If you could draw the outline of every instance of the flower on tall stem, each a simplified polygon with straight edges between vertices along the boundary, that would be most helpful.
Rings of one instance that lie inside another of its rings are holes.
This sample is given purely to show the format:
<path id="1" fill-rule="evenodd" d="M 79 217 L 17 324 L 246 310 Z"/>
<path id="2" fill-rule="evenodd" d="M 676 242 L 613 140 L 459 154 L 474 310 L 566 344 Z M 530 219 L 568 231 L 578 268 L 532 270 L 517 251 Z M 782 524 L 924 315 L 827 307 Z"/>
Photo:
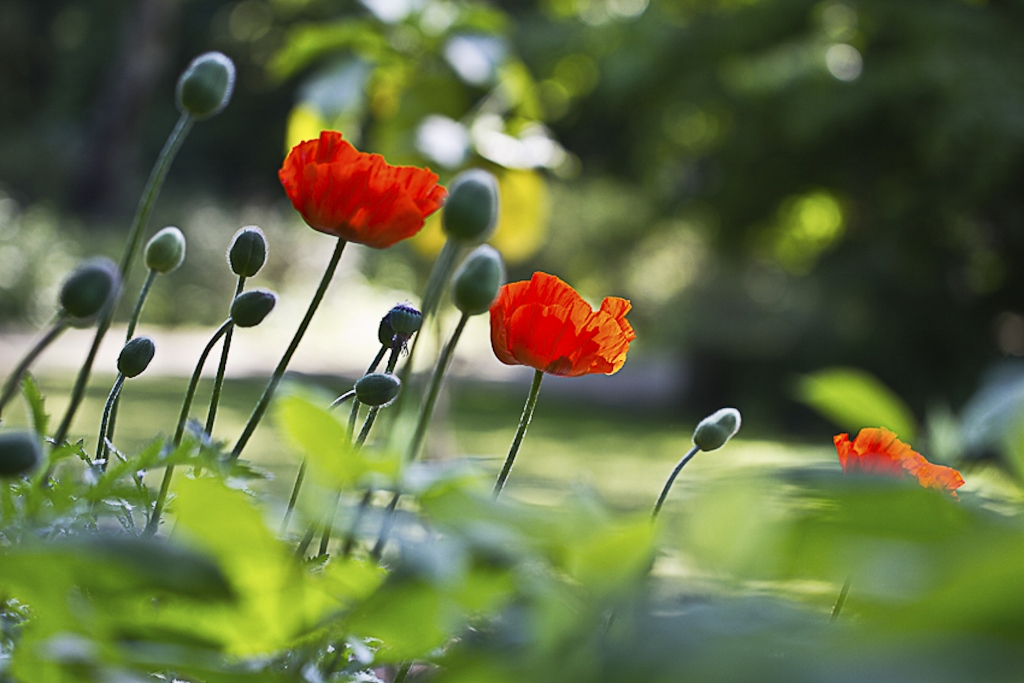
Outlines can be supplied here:
<path id="1" fill-rule="evenodd" d="M 534 368 L 535 374 L 519 425 L 507 458 L 495 484 L 494 495 L 500 495 L 533 415 L 543 375 L 578 376 L 588 374 L 613 374 L 623 367 L 630 344 L 636 337 L 632 327 L 625 317 L 631 307 L 629 301 L 616 297 L 606 297 L 596 312 L 570 285 L 554 276 L 537 271 L 530 280 L 504 285 L 490 308 L 491 337 L 494 353 L 501 362 L 510 365 L 523 365 Z"/>
<path id="2" fill-rule="evenodd" d="M 834 439 L 840 464 L 845 474 L 857 473 L 876 474 L 899 478 L 915 478 L 921 486 L 947 492 L 954 498 L 958 498 L 955 490 L 965 483 L 960 472 L 952 468 L 932 463 L 899 439 L 895 433 L 885 428 L 863 428 L 854 440 L 850 441 L 848 433 L 837 434 Z"/>
<path id="3" fill-rule="evenodd" d="M 352 242 L 376 248 L 385 248 L 414 235 L 423 227 L 424 219 L 443 204 L 447 191 L 437 183 L 439 177 L 428 169 L 388 165 L 380 155 L 358 152 L 336 131 L 323 131 L 318 139 L 300 143 L 289 152 L 279 172 L 279 178 L 290 200 L 311 228 L 338 237 L 335 249 L 306 313 L 278 364 L 231 453 L 232 458 L 238 458 L 266 410 L 335 273 L 345 244 Z"/>

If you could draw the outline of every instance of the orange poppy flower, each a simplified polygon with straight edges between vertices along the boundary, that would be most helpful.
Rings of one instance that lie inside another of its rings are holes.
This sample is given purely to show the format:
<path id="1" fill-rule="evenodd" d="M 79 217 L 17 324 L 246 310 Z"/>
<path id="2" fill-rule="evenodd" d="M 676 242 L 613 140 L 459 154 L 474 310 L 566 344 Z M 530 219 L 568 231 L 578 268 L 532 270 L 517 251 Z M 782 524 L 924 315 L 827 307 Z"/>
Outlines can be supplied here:
<path id="1" fill-rule="evenodd" d="M 414 235 L 423 227 L 425 218 L 438 209 L 443 203 L 448 191 L 437 184 L 438 176 L 429 170 L 415 167 L 388 165 L 381 155 L 359 152 L 336 131 L 323 131 L 318 139 L 300 143 L 289 152 L 279 172 L 279 178 L 294 207 L 313 229 L 353 242 L 380 249 L 385 248 Z"/>
<path id="2" fill-rule="evenodd" d="M 952 468 L 930 463 L 927 459 L 899 440 L 896 434 L 885 428 L 863 428 L 854 440 L 850 441 L 847 433 L 837 435 L 833 438 L 844 473 L 860 472 L 898 477 L 915 477 L 922 487 L 944 490 L 957 499 L 955 490 L 965 483 L 960 472 Z"/>
<path id="3" fill-rule="evenodd" d="M 509 365 L 525 365 L 549 374 L 565 376 L 576 376 L 595 373 L 613 374 L 623 366 L 629 346 L 636 336 L 625 316 L 631 308 L 629 301 L 615 297 L 604 298 L 599 311 L 594 311 L 571 286 L 554 276 L 537 271 L 530 281 L 510 283 L 502 287 L 490 310 L 491 335 L 493 350 L 500 361 Z"/>

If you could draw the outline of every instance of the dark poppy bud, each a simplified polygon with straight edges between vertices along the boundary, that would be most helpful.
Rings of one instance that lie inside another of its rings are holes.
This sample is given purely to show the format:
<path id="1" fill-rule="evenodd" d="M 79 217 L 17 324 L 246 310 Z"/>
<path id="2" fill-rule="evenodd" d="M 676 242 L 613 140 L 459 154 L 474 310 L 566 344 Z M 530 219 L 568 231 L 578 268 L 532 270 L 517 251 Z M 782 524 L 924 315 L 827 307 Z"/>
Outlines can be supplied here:
<path id="1" fill-rule="evenodd" d="M 60 304 L 77 325 L 87 325 L 92 323 L 106 307 L 112 305 L 120 291 L 121 281 L 120 273 L 113 261 L 102 257 L 85 261 L 66 278 L 61 287 L 59 298 Z"/>
<path id="2" fill-rule="evenodd" d="M 118 371 L 126 377 L 133 378 L 145 371 L 155 354 L 155 345 L 152 339 L 144 336 L 134 338 L 125 344 L 119 355 L 117 363 Z"/>
<path id="3" fill-rule="evenodd" d="M 382 318 L 378 332 L 378 338 L 382 345 L 392 347 L 396 337 L 402 343 L 406 342 L 421 328 L 423 316 L 421 312 L 408 304 L 397 304 Z"/>
<path id="4" fill-rule="evenodd" d="M 42 456 L 39 440 L 30 432 L 18 430 L 0 432 L 0 477 L 8 478 L 30 473 L 39 466 Z"/>
<path id="5" fill-rule="evenodd" d="M 741 425 L 741 414 L 736 408 L 722 408 L 701 421 L 696 428 L 693 437 L 694 444 L 702 451 L 711 451 L 720 448 L 737 433 Z"/>
<path id="6" fill-rule="evenodd" d="M 177 269 L 183 261 L 185 256 L 186 240 L 181 230 L 176 227 L 168 226 L 156 233 L 148 242 L 145 251 L 145 264 L 151 270 L 161 274 L 167 274 Z"/>
<path id="7" fill-rule="evenodd" d="M 498 186 L 494 175 L 480 169 L 470 169 L 456 176 L 449 188 L 449 195 L 442 210 L 442 226 L 445 233 L 453 239 L 470 244 L 479 244 L 488 240 L 495 228 L 498 215 Z"/>
<path id="8" fill-rule="evenodd" d="M 369 373 L 358 380 L 354 386 L 357 400 L 369 406 L 382 407 L 392 402 L 399 394 L 401 387 L 401 382 L 398 377 L 390 373 Z"/>
<path id="9" fill-rule="evenodd" d="M 218 114 L 226 107 L 233 93 L 236 71 L 232 60 L 220 52 L 209 52 L 194 58 L 179 78 L 176 91 L 177 102 L 179 110 L 190 115 L 196 119 L 204 119 Z"/>
<path id="10" fill-rule="evenodd" d="M 249 277 L 255 276 L 265 263 L 267 255 L 267 244 L 265 236 L 261 229 L 254 225 L 241 228 L 235 233 L 228 249 L 227 258 L 232 271 L 238 276 Z"/>
<path id="11" fill-rule="evenodd" d="M 230 316 L 237 327 L 253 327 L 260 324 L 273 309 L 276 303 L 276 295 L 271 291 L 264 289 L 256 289 L 244 292 L 236 297 L 231 305 Z"/>
<path id="12" fill-rule="evenodd" d="M 481 245 L 468 255 L 453 276 L 452 297 L 454 305 L 466 315 L 475 315 L 488 311 L 505 279 L 505 271 L 503 261 L 498 251 L 488 245 Z"/>

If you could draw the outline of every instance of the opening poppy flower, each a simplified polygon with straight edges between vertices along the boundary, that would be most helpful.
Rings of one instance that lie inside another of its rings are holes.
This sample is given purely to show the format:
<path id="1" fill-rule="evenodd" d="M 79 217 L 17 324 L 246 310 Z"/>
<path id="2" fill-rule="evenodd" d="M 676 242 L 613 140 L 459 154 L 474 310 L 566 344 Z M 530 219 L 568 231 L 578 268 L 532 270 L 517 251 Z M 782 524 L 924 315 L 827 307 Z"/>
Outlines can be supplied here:
<path id="1" fill-rule="evenodd" d="M 922 487 L 944 490 L 957 499 L 955 490 L 965 483 L 959 471 L 949 467 L 933 464 L 906 444 L 900 441 L 896 434 L 885 428 L 863 428 L 854 440 L 850 442 L 848 433 L 836 435 L 834 439 L 840 464 L 845 473 L 861 472 L 897 477 L 915 477 Z"/>
<path id="2" fill-rule="evenodd" d="M 425 218 L 443 205 L 447 191 L 437 183 L 439 177 L 428 169 L 389 165 L 380 154 L 360 153 L 336 131 L 323 131 L 318 139 L 300 143 L 289 152 L 279 172 L 279 178 L 294 207 L 313 229 L 353 242 L 380 249 L 386 248 L 417 233 L 423 227 Z"/>
<path id="3" fill-rule="evenodd" d="M 615 297 L 604 298 L 599 310 L 594 311 L 571 286 L 555 276 L 537 271 L 529 281 L 510 283 L 502 287 L 490 311 L 491 336 L 494 353 L 501 362 L 510 365 L 525 365 L 545 373 L 564 376 L 576 376 L 595 373 L 614 374 L 623 366 L 629 346 L 636 336 L 625 316 L 631 308 L 629 301 Z"/>

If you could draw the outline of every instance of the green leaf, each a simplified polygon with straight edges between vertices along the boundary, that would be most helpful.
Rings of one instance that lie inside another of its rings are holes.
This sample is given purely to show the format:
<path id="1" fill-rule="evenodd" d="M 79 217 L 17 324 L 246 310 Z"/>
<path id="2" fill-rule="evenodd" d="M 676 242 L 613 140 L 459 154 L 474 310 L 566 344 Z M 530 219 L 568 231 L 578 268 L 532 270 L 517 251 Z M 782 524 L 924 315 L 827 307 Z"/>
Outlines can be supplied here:
<path id="1" fill-rule="evenodd" d="M 44 403 L 45 399 L 40 390 L 37 383 L 31 374 L 26 373 L 22 380 L 22 394 L 28 406 L 32 427 L 37 434 L 44 435 L 48 433 L 48 428 L 50 417 L 46 411 Z"/>
<path id="2" fill-rule="evenodd" d="M 898 434 L 904 442 L 913 441 L 917 431 L 917 424 L 912 412 L 896 394 L 873 375 L 855 368 L 832 367 L 799 378 L 795 388 L 796 398 L 846 430 L 854 434 L 862 428 L 883 426 Z"/>

